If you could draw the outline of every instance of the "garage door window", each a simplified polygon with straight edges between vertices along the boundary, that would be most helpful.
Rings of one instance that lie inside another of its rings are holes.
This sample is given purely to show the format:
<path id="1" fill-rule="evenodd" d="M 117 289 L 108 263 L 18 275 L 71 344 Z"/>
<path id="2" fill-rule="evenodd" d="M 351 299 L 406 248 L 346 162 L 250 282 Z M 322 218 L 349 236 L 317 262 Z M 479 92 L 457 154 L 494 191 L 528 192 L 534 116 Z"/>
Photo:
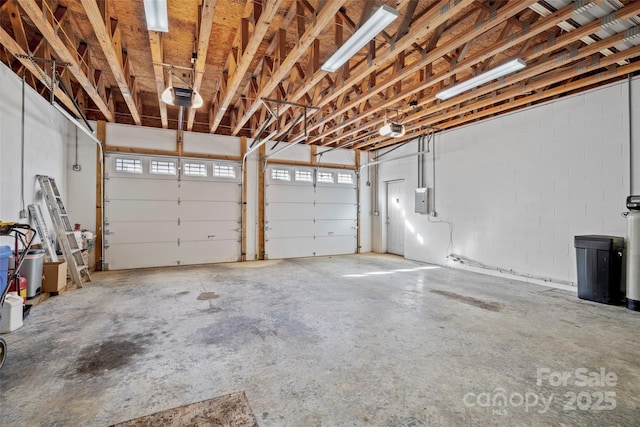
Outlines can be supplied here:
<path id="1" fill-rule="evenodd" d="M 317 181 L 323 183 L 334 183 L 334 178 L 333 173 L 329 172 L 318 172 L 317 177 Z"/>
<path id="2" fill-rule="evenodd" d="M 353 184 L 353 177 L 351 174 L 345 173 L 338 173 L 337 178 L 338 176 L 337 180 L 338 184 Z"/>
<path id="3" fill-rule="evenodd" d="M 207 177 L 207 171 L 206 164 L 201 163 L 184 162 L 184 174 L 188 176 L 194 176 Z"/>
<path id="4" fill-rule="evenodd" d="M 140 159 L 120 158 L 115 158 L 115 168 L 116 172 L 137 173 L 143 173 L 142 167 L 142 163 Z"/>
<path id="5" fill-rule="evenodd" d="M 295 173 L 295 181 L 304 182 L 312 182 L 313 178 L 312 177 L 312 172 L 308 170 L 296 170 Z"/>
<path id="6" fill-rule="evenodd" d="M 230 165 L 226 165 L 214 164 L 214 169 L 213 175 L 216 177 L 231 178 L 235 178 L 235 169 L 234 167 Z"/>
<path id="7" fill-rule="evenodd" d="M 289 170 L 285 169 L 274 169 L 276 168 L 272 169 L 271 177 L 273 180 L 290 181 L 291 179 L 290 173 Z"/>
<path id="8" fill-rule="evenodd" d="M 176 175 L 176 166 L 175 162 L 170 161 L 166 161 L 152 160 L 151 163 L 151 174 L 172 175 Z"/>

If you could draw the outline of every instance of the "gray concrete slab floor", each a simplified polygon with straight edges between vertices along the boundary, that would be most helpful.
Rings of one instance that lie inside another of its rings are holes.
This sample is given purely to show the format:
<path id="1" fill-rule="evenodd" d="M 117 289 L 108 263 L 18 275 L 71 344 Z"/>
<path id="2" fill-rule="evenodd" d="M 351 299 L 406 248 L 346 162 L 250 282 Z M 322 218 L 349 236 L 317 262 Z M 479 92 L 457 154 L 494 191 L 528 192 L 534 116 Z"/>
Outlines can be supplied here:
<path id="1" fill-rule="evenodd" d="M 367 254 L 362 255 L 96 273 L 92 283 L 49 299 L 34 308 L 21 329 L 4 336 L 9 345 L 8 361 L 0 372 L 0 426 L 106 425 L 243 389 L 261 426 L 439 426 L 640 425 L 640 314 L 626 309 L 579 300 L 574 294 L 530 284 L 429 265 L 392 256 Z"/>

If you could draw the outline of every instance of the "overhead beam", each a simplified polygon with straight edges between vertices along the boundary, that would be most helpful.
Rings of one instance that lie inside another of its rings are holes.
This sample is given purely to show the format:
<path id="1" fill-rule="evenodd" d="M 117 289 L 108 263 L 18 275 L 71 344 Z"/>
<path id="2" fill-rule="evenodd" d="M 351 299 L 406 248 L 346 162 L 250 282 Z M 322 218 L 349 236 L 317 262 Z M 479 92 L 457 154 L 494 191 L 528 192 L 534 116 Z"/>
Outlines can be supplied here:
<path id="1" fill-rule="evenodd" d="M 141 125 L 141 118 L 136 100 L 140 96 L 129 87 L 130 76 L 125 76 L 122 50 L 122 46 L 120 38 L 119 29 L 116 27 L 117 37 L 113 37 L 111 30 L 107 28 L 107 25 L 111 26 L 111 18 L 108 14 L 105 18 L 95 0 L 80 0 L 91 25 L 103 52 L 126 104 L 136 125 Z M 106 25 L 104 19 L 108 21 Z"/>
<path id="2" fill-rule="evenodd" d="M 273 19 L 284 0 L 277 0 L 267 4 L 262 11 L 257 23 L 255 24 L 253 34 L 243 50 L 240 59 L 236 65 L 233 75 L 230 76 L 226 86 L 225 93 L 220 103 L 217 107 L 216 112 L 210 127 L 210 132 L 215 133 L 226 111 L 237 92 L 253 60 L 256 53 L 270 26 Z"/>
<path id="3" fill-rule="evenodd" d="M 83 71 L 74 54 L 70 52 L 58 34 L 58 29 L 54 29 L 51 23 L 47 20 L 47 16 L 34 0 L 22 0 L 19 4 L 30 19 L 42 34 L 61 61 L 69 63 L 69 70 L 90 97 L 107 120 L 111 122 L 114 120 L 114 115 L 107 104 L 105 100 L 101 98 L 96 88 L 91 82 L 89 78 Z"/>
<path id="4" fill-rule="evenodd" d="M 256 98 L 242 116 L 238 120 L 232 130 L 232 135 L 237 135 L 244 125 L 249 119 L 261 106 L 261 98 L 269 96 L 278 85 L 289 73 L 299 59 L 305 54 L 316 38 L 328 24 L 332 22 L 336 13 L 342 7 L 346 0 L 333 0 L 324 4 L 321 10 L 315 18 L 313 26 L 309 28 L 299 40 L 297 44 L 280 64 L 278 68 L 271 77 L 269 82 L 262 86 Z"/>
<path id="5" fill-rule="evenodd" d="M 45 86 L 49 88 L 51 87 L 51 80 L 44 72 L 44 71 L 27 58 L 17 56 L 30 56 L 27 52 L 23 50 L 21 46 L 0 26 L 0 44 L 12 54 L 15 56 L 18 61 Z M 54 95 L 77 117 L 79 117 L 74 104 L 70 98 L 56 85 L 54 89 Z"/>
<path id="6" fill-rule="evenodd" d="M 214 14 L 217 0 L 203 0 L 201 7 L 199 31 L 197 42 L 197 57 L 194 66 L 194 72 L 195 72 L 193 88 L 198 93 L 202 83 L 206 61 L 207 53 L 212 30 Z M 191 131 L 193 127 L 196 110 L 195 108 L 189 108 L 188 113 L 187 130 Z"/>
<path id="7" fill-rule="evenodd" d="M 164 67 L 160 64 L 164 63 L 164 58 L 162 34 L 161 32 L 153 31 L 148 31 L 152 59 L 157 93 L 158 102 L 160 113 L 162 127 L 167 130 L 168 126 L 167 106 L 161 99 L 162 94 L 165 89 Z"/>

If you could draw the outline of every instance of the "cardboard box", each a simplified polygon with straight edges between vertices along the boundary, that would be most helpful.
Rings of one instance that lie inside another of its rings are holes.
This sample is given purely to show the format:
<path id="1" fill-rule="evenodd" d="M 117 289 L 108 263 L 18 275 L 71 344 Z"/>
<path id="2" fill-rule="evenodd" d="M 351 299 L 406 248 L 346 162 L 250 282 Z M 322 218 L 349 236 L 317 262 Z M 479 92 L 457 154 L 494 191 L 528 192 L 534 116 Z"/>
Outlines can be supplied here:
<path id="1" fill-rule="evenodd" d="M 44 278 L 42 284 L 42 292 L 58 292 L 66 287 L 67 281 L 67 261 L 63 261 L 59 262 L 44 262 L 43 269 Z"/>

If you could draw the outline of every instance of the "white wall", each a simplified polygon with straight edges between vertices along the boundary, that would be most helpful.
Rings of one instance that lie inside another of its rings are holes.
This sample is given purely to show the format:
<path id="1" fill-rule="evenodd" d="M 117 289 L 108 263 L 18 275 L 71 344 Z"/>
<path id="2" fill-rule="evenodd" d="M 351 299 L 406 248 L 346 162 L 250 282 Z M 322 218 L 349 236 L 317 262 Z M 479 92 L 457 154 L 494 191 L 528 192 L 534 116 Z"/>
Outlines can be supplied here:
<path id="1" fill-rule="evenodd" d="M 26 84 L 25 95 L 24 139 L 25 144 L 24 179 L 24 208 L 42 198 L 36 179 L 37 174 L 52 176 L 55 180 L 65 201 L 67 196 L 65 163 L 68 126 L 67 119 L 31 88 Z M 0 220 L 26 222 L 27 219 L 18 218 L 22 208 L 21 195 L 21 155 L 22 81 L 9 69 L 4 64 L 0 64 L 0 136 Z M 2 244 L 8 244 L 7 238 L 1 238 Z M 46 212 L 44 204 L 42 209 Z"/>
<path id="2" fill-rule="evenodd" d="M 68 136 L 66 162 L 66 169 L 68 194 L 66 200 L 66 205 L 69 217 L 73 223 L 81 224 L 82 229 L 86 229 L 96 233 L 96 173 L 98 153 L 98 148 L 96 143 L 70 122 Z M 77 162 L 80 167 L 79 171 L 73 170 L 73 166 Z M 92 129 L 97 130 L 96 122 L 90 122 Z M 77 138 L 77 152 L 76 149 L 76 136 Z"/>
<path id="3" fill-rule="evenodd" d="M 574 236 L 584 234 L 626 235 L 626 223 L 619 213 L 626 211 L 625 200 L 630 191 L 629 120 L 627 82 L 621 82 L 436 135 L 436 168 L 435 197 L 437 218 L 413 213 L 414 190 L 417 186 L 417 157 L 381 164 L 378 189 L 380 217 L 374 217 L 374 251 L 386 251 L 386 236 L 384 222 L 385 182 L 404 178 L 407 213 L 405 232 L 405 257 L 412 259 L 460 268 L 465 267 L 444 259 L 451 252 L 486 265 L 563 283 L 576 282 Z M 635 170 L 639 170 L 640 128 L 635 118 L 634 154 Z M 640 110 L 640 78 L 634 81 L 634 115 Z M 426 161 L 427 187 L 433 187 L 431 151 Z M 388 157 L 418 151 L 414 141 Z M 640 190 L 640 177 L 634 175 L 636 193 Z M 449 241 L 449 223 L 453 230 L 451 248 Z"/>

